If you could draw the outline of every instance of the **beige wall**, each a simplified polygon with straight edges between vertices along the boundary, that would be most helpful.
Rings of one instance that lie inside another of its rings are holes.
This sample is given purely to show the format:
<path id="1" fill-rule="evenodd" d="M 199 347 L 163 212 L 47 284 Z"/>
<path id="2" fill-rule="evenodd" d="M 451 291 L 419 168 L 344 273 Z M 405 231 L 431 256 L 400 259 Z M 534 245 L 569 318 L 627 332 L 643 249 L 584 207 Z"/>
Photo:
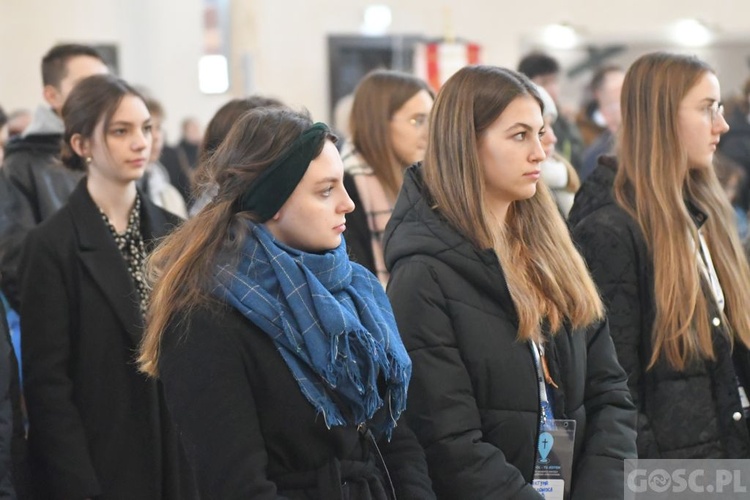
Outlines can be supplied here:
<path id="1" fill-rule="evenodd" d="M 229 96 L 204 96 L 197 89 L 197 60 L 201 53 L 201 3 L 197 0 L 0 0 L 0 102 L 7 108 L 35 106 L 40 100 L 39 59 L 52 44 L 63 41 L 106 42 L 119 44 L 122 76 L 134 83 L 148 86 L 167 108 L 170 137 L 176 139 L 178 119 L 191 113 L 206 121 Z M 515 2 L 495 0 L 375 0 L 391 6 L 394 18 L 390 32 L 440 37 L 445 31 L 445 11 L 449 10 L 456 35 L 483 44 L 485 63 L 515 66 L 522 50 L 522 40 L 548 23 L 568 21 L 591 37 L 624 40 L 660 37 L 669 23 L 681 17 L 696 17 L 721 29 L 724 36 L 750 36 L 750 2 L 743 0 L 630 0 L 623 2 L 592 0 L 544 0 Z M 233 0 L 233 95 L 241 95 L 248 89 L 275 96 L 293 105 L 306 107 L 318 118 L 326 120 L 328 79 L 326 35 L 357 33 L 365 6 L 370 3 L 364 0 Z M 246 81 L 246 67 L 252 68 L 250 81 Z"/>

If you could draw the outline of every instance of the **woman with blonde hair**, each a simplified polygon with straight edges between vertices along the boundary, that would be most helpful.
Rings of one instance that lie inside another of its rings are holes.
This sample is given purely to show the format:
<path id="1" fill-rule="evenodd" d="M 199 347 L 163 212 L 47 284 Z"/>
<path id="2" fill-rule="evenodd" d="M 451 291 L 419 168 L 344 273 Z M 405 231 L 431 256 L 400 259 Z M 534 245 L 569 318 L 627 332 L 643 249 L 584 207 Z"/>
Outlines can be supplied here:
<path id="1" fill-rule="evenodd" d="M 617 364 L 601 301 L 581 257 L 575 249 L 549 190 L 540 181 L 544 131 L 542 102 L 531 82 L 519 73 L 491 66 L 475 66 L 461 69 L 441 88 L 432 111 L 428 149 L 423 165 L 410 168 L 386 233 L 385 258 L 391 274 L 388 290 L 402 337 L 414 364 L 406 417 L 426 452 L 431 477 L 438 498 L 544 498 L 532 487 L 532 480 L 541 479 L 540 462 L 546 460 L 547 432 L 558 424 L 576 429 L 567 460 L 571 476 L 565 479 L 564 490 L 575 499 L 622 498 L 623 459 L 635 457 L 635 412 L 627 389 L 625 372 Z"/>
<path id="2" fill-rule="evenodd" d="M 409 74 L 390 70 L 377 70 L 366 75 L 356 88 L 350 116 L 351 147 L 347 148 L 342 154 L 347 174 L 347 189 L 354 198 L 358 207 L 351 215 L 352 224 L 345 235 L 354 259 L 363 264 L 376 274 L 383 285 L 387 284 L 388 276 L 383 260 L 382 240 L 384 231 L 403 181 L 403 172 L 409 166 L 423 159 L 427 145 L 428 118 L 433 102 L 433 93 L 425 82 Z"/>
<path id="3" fill-rule="evenodd" d="M 156 278 L 149 310 L 149 323 L 140 354 L 141 369 L 162 379 L 171 413 L 183 439 L 204 498 L 239 499 L 363 498 L 381 500 L 433 498 L 423 452 L 411 431 L 398 421 L 405 404 L 411 364 L 398 334 L 390 305 L 377 279 L 366 269 L 350 262 L 341 236 L 353 204 L 343 186 L 343 166 L 329 128 L 285 107 L 265 107 L 246 112 L 236 123 L 208 161 L 219 188 L 211 202 L 162 243 L 148 263 Z"/>
<path id="4" fill-rule="evenodd" d="M 729 129 L 722 113 L 719 80 L 708 65 L 694 56 L 654 52 L 641 57 L 628 69 L 622 92 L 622 128 L 615 158 L 604 158 L 593 175 L 584 183 L 571 213 L 575 237 L 604 298 L 620 363 L 629 375 L 629 388 L 638 409 L 638 450 L 640 458 L 750 458 L 747 418 L 749 407 L 746 394 L 750 338 L 750 273 L 737 235 L 731 207 L 711 165 L 721 135 Z"/>

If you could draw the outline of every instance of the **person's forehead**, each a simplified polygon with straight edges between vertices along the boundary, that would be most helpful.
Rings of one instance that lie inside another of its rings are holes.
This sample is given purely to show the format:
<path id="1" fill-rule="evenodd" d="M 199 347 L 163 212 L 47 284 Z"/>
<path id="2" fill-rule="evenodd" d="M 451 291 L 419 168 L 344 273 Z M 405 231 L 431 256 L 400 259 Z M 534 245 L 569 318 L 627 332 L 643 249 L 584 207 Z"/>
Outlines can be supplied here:
<path id="1" fill-rule="evenodd" d="M 101 60 L 94 57 L 86 55 L 79 55 L 68 58 L 65 64 L 65 73 L 64 78 L 74 78 L 78 79 L 84 77 L 96 74 L 101 74 L 109 72 L 106 66 Z"/>

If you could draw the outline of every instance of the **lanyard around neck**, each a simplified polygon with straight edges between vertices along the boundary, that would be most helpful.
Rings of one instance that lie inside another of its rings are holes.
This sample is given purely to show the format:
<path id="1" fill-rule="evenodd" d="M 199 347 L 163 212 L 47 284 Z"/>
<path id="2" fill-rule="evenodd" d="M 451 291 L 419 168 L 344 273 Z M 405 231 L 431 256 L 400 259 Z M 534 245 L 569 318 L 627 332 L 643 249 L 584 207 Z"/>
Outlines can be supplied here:
<path id="1" fill-rule="evenodd" d="M 548 398 L 546 382 L 555 387 L 557 386 L 552 379 L 546 364 L 546 359 L 543 345 L 530 340 L 530 346 L 533 356 L 535 364 L 540 402 L 541 424 L 543 427 L 547 422 L 548 418 L 553 418 L 551 405 Z"/>
<path id="2" fill-rule="evenodd" d="M 724 312 L 725 300 L 724 293 L 712 260 L 711 255 L 704 237 L 700 231 L 698 231 L 699 243 L 699 249 L 700 257 L 698 264 L 701 271 L 708 282 L 712 291 L 716 303 L 720 310 Z"/>

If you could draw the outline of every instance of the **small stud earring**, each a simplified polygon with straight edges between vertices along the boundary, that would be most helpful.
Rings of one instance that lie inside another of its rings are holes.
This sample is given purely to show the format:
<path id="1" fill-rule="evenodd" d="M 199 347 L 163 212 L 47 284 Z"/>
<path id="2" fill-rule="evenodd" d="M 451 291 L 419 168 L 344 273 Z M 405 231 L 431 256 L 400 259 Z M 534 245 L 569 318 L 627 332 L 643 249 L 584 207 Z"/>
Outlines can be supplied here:
<path id="1" fill-rule="evenodd" d="M 89 156 L 90 157 L 86 157 L 85 160 L 86 164 L 89 165 L 92 163 L 93 159 L 93 158 Z"/>

